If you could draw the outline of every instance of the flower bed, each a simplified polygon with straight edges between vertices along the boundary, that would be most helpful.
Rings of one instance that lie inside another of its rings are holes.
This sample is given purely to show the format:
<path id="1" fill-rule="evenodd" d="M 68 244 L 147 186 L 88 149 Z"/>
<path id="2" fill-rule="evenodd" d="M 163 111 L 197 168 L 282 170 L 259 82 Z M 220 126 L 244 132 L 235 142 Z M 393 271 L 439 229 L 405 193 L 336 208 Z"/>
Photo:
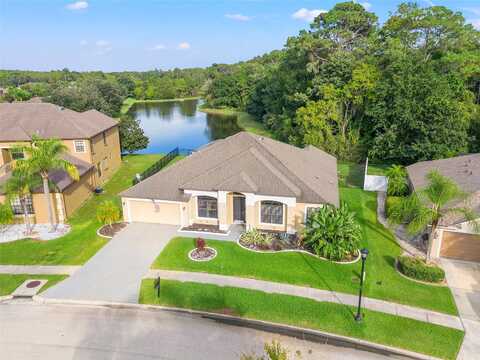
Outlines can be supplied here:
<path id="1" fill-rule="evenodd" d="M 290 234 L 286 236 L 282 236 L 281 233 L 270 232 L 253 229 L 243 234 L 237 242 L 238 245 L 243 248 L 254 252 L 265 253 L 288 252 L 301 252 L 323 260 L 339 264 L 351 264 L 357 262 L 360 258 L 360 253 L 357 249 L 357 252 L 340 261 L 336 261 L 325 258 L 314 253 L 305 247 L 304 247 L 300 237 L 295 234 Z"/>
<path id="2" fill-rule="evenodd" d="M 118 222 L 120 223 L 115 223 L 110 226 L 111 225 L 105 225 L 100 228 L 97 232 L 98 235 L 103 237 L 106 238 L 111 238 L 127 226 L 127 222 Z"/>
<path id="3" fill-rule="evenodd" d="M 209 247 L 205 247 L 202 249 L 196 248 L 190 251 L 188 255 L 191 260 L 196 261 L 209 261 L 213 259 L 217 256 L 217 251 L 214 249 Z"/>

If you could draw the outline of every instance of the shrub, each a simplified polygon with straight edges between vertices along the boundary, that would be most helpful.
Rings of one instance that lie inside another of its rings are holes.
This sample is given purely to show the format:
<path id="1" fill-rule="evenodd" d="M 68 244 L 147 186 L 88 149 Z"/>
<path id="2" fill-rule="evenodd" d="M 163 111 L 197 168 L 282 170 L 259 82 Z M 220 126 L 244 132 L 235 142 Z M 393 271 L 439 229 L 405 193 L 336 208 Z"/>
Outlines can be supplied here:
<path id="1" fill-rule="evenodd" d="M 11 224 L 13 222 L 14 216 L 11 208 L 9 204 L 7 203 L 4 204 L 0 203 L 0 229 L 5 225 Z"/>
<path id="2" fill-rule="evenodd" d="M 311 214 L 308 218 L 304 232 L 304 241 L 305 247 L 320 256 L 331 260 L 338 261 L 343 260 L 357 252 L 360 244 L 360 227 L 356 220 L 353 212 L 350 212 L 346 204 L 343 204 L 338 208 L 332 205 L 326 205 Z"/>
<path id="3" fill-rule="evenodd" d="M 118 206 L 112 201 L 107 200 L 99 204 L 96 211 L 97 218 L 102 224 L 112 226 L 112 222 L 113 223 L 117 221 L 121 219 L 121 212 Z"/>
<path id="4" fill-rule="evenodd" d="M 404 255 L 397 258 L 399 270 L 405 275 L 414 279 L 428 282 L 437 283 L 443 281 L 445 278 L 445 274 L 444 270 L 439 267 L 435 265 L 427 265 L 423 259 L 413 257 Z"/>
<path id="5" fill-rule="evenodd" d="M 389 196 L 391 195 L 387 196 L 385 206 L 385 213 L 388 218 L 391 214 L 391 210 L 396 206 L 398 206 L 399 202 L 401 201 L 402 197 L 396 196 Z"/>
<path id="6" fill-rule="evenodd" d="M 195 242 L 196 249 L 199 251 L 203 251 L 205 249 L 206 245 L 206 241 L 202 238 L 200 238 L 200 237 L 196 239 Z"/>
<path id="7" fill-rule="evenodd" d="M 388 182 L 387 195 L 396 196 L 404 196 L 408 194 L 409 189 L 407 179 L 407 173 L 404 167 L 397 165 L 393 165 L 385 172 L 388 178 Z"/>
<path id="8" fill-rule="evenodd" d="M 249 230 L 242 234 L 241 239 L 242 243 L 246 245 L 254 245 L 260 248 L 270 248 L 272 244 L 274 239 L 273 235 L 267 233 L 263 233 L 258 230 L 254 228 L 254 229 Z"/>

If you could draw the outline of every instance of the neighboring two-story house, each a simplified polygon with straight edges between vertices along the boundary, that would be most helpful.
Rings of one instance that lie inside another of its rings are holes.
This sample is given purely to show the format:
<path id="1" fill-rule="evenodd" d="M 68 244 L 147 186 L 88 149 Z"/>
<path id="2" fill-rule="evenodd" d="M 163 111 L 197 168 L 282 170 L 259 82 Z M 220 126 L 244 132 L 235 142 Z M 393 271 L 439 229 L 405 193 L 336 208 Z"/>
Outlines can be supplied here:
<path id="1" fill-rule="evenodd" d="M 90 195 L 95 187 L 99 186 L 114 173 L 121 163 L 121 156 L 118 125 L 116 120 L 95 110 L 91 110 L 81 113 L 47 103 L 1 103 L 0 108 L 0 202 L 8 201 L 3 191 L 3 185 L 11 175 L 13 161 L 26 155 L 17 150 L 18 146 L 29 143 L 33 134 L 43 138 L 56 138 L 62 141 L 68 149 L 65 159 L 69 161 L 77 167 L 80 175 L 79 181 L 74 181 L 62 170 L 51 171 L 50 178 L 56 189 L 51 195 L 57 221 L 61 223 L 73 213 Z M 33 219 L 37 223 L 48 223 L 48 214 L 45 196 L 41 188 L 35 190 L 29 202 L 29 210 Z M 16 199 L 9 199 L 15 214 L 19 215 L 23 213 Z"/>

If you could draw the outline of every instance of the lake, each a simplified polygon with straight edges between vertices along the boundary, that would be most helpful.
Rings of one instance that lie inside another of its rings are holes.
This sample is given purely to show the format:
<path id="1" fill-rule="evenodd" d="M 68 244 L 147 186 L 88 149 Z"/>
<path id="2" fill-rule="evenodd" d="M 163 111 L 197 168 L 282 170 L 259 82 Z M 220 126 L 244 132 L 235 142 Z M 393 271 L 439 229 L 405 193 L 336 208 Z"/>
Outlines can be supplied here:
<path id="1" fill-rule="evenodd" d="M 224 138 L 234 134 L 241 130 L 237 123 L 237 116 L 231 116 L 212 114 L 207 114 L 198 110 L 198 106 L 202 104 L 202 100 L 187 100 L 183 101 L 159 102 L 136 103 L 129 112 L 136 118 L 140 120 L 141 125 L 145 133 L 150 139 L 148 147 L 138 153 L 148 154 L 149 153 L 166 153 L 176 147 L 193 150 L 213 140 Z"/>

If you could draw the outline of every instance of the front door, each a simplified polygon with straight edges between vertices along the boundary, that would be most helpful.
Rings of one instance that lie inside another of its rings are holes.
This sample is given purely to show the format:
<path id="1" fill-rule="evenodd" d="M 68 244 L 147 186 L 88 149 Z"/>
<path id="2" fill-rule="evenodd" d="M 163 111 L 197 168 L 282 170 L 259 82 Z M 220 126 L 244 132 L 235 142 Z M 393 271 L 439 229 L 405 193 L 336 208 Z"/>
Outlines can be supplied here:
<path id="1" fill-rule="evenodd" d="M 245 197 L 241 196 L 234 196 L 233 201 L 233 218 L 234 222 L 240 222 L 244 223 L 246 219 L 245 218 Z"/>

